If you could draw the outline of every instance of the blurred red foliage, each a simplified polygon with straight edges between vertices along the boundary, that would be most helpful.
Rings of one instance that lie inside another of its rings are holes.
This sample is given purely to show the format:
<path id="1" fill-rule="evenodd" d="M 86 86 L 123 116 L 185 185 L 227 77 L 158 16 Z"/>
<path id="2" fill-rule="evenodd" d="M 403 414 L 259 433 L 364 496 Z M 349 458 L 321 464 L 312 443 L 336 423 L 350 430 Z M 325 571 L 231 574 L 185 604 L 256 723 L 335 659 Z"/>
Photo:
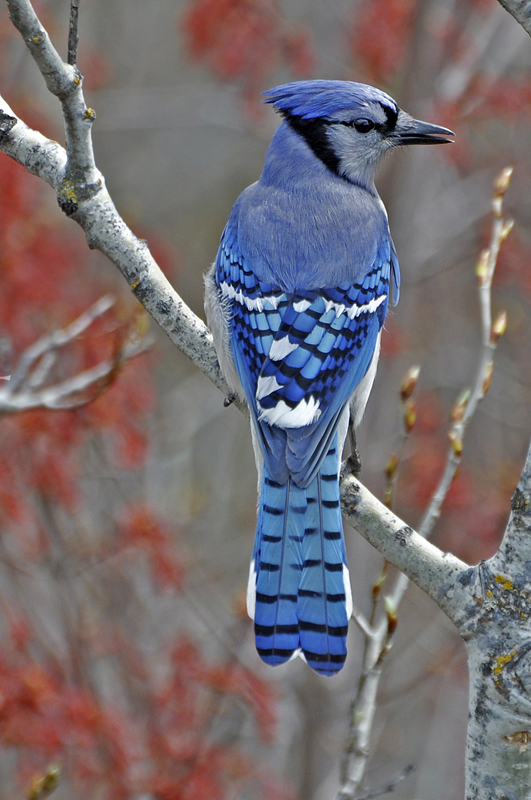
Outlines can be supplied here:
<path id="1" fill-rule="evenodd" d="M 156 514 L 145 506 L 137 504 L 133 504 L 128 506 L 118 524 L 118 547 L 131 547 L 135 560 L 143 550 L 149 561 L 154 582 L 162 588 L 170 588 L 176 590 L 182 589 L 186 568 L 174 554 L 176 542 L 176 532 L 163 520 Z"/>
<path id="2" fill-rule="evenodd" d="M 249 670 L 236 662 L 213 666 L 206 663 L 197 645 L 189 639 L 184 638 L 177 642 L 172 655 L 173 671 L 165 686 L 154 698 L 154 712 L 151 725 L 150 746 L 157 771 L 149 783 L 150 788 L 160 800 L 186 799 L 200 797 L 223 797 L 230 786 L 231 793 L 249 781 L 258 786 L 260 798 L 287 797 L 286 791 L 272 784 L 243 751 L 236 751 L 212 736 L 212 719 L 228 720 L 232 702 L 245 704 L 253 712 L 258 734 L 267 740 L 271 739 L 275 723 L 271 710 L 275 700 L 270 687 Z"/>
<path id="3" fill-rule="evenodd" d="M 275 723 L 275 698 L 269 686 L 239 663 L 223 654 L 212 662 L 186 633 L 186 625 L 153 633 L 147 648 L 134 615 L 146 617 L 148 629 L 153 626 L 148 598 L 138 602 L 138 584 L 150 599 L 163 589 L 167 600 L 183 589 L 190 565 L 184 560 L 176 530 L 143 502 L 141 492 L 120 494 L 119 472 L 143 468 L 149 445 L 147 420 L 155 401 L 150 358 L 144 355 L 125 365 L 120 364 L 87 404 L 72 410 L 34 410 L 3 415 L 0 428 L 0 565 L 4 578 L 0 592 L 0 747 L 13 755 L 12 792 L 1 790 L 5 799 L 24 796 L 54 762 L 59 765 L 70 796 L 108 800 L 125 800 L 142 793 L 161 800 L 234 797 L 235 788 L 251 784 L 254 796 L 270 800 L 287 796 L 263 769 L 244 737 L 215 733 L 219 719 L 247 717 L 257 740 L 271 742 Z M 91 257 L 79 232 L 48 204 L 45 186 L 9 159 L 0 156 L 0 271 L 3 280 L 0 307 L 3 371 L 8 375 L 25 349 L 43 335 L 70 323 L 106 291 L 90 264 Z M 128 299 L 98 319 L 79 337 L 60 350 L 51 380 L 62 380 L 115 355 L 132 326 L 136 330 L 134 302 Z M 96 449 L 99 454 L 98 487 L 111 480 L 120 501 L 101 499 L 102 510 L 90 512 L 96 493 L 86 494 L 86 455 Z M 42 602 L 35 603 L 34 591 L 41 585 L 61 601 L 58 606 L 44 593 Z"/>
<path id="4" fill-rule="evenodd" d="M 314 56 L 309 33 L 303 26 L 290 23 L 283 15 L 274 0 L 190 0 L 181 19 L 181 29 L 192 58 L 206 62 L 216 75 L 224 80 L 237 81 L 243 88 L 243 94 L 251 108 L 264 84 L 267 77 L 282 63 L 298 77 L 309 77 L 314 67 Z"/>
<path id="5" fill-rule="evenodd" d="M 80 235 L 49 216 L 49 207 L 41 183 L 13 162 L 2 156 L 0 175 L 0 266 L 4 290 L 0 298 L 0 335 L 4 341 L 2 370 L 8 374 L 24 350 L 40 336 L 71 322 L 105 291 L 91 275 L 88 252 Z M 28 489 L 33 490 L 72 510 L 79 498 L 78 485 L 83 446 L 98 430 L 108 440 L 112 457 L 119 466 L 134 468 L 142 464 L 146 455 L 147 441 L 144 428 L 146 415 L 153 406 L 154 394 L 150 383 L 147 357 L 142 357 L 113 374 L 103 395 L 96 392 L 94 401 L 76 410 L 55 412 L 36 410 L 20 413 L 4 420 L 0 433 L 1 519 L 21 520 L 29 512 Z M 89 330 L 62 352 L 55 376 L 60 380 L 112 357 L 130 328 L 132 309 L 119 308 L 93 323 Z M 78 280 L 82 271 L 83 275 L 82 292 Z"/>
<path id="6" fill-rule="evenodd" d="M 354 58 L 362 64 L 368 80 L 377 83 L 389 83 L 403 63 L 408 51 L 413 33 L 413 20 L 419 4 L 417 0 L 364 0 L 356 6 L 354 24 L 350 33 L 350 44 Z"/>
<path id="7" fill-rule="evenodd" d="M 98 796 L 107 800 L 125 799 L 144 791 L 159 799 L 202 798 L 233 796 L 235 788 L 250 782 L 260 790 L 255 796 L 269 799 L 289 797 L 286 791 L 272 781 L 238 748 L 212 737 L 212 722 L 220 713 L 226 716 L 230 713 L 230 703 L 239 700 L 257 712 L 256 721 L 261 734 L 271 735 L 270 725 L 274 722 L 270 717 L 263 729 L 262 706 L 272 706 L 274 699 L 266 684 L 244 668 L 232 663 L 213 667 L 206 662 L 198 646 L 185 637 L 175 642 L 171 661 L 172 671 L 163 688 L 145 687 L 147 705 L 143 713 L 125 711 L 112 701 L 103 699 L 89 686 L 74 686 L 58 661 L 42 660 L 39 664 L 29 655 L 29 649 L 16 653 L 5 648 L 0 655 L 0 743 L 17 752 L 20 783 L 26 786 L 52 762 L 58 764 L 65 778 L 69 779 L 74 797 L 81 790 L 84 797 Z M 149 680 L 153 683 L 152 671 L 146 663 Z"/>

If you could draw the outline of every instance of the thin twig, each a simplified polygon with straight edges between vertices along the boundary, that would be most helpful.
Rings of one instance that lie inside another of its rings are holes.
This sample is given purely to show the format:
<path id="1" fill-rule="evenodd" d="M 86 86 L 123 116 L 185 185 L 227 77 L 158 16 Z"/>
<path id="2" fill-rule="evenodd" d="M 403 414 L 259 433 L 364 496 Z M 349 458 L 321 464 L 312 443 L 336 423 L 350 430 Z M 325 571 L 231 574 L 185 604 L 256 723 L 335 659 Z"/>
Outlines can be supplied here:
<path id="1" fill-rule="evenodd" d="M 370 638 L 374 633 L 373 629 L 365 617 L 359 610 L 354 607 L 352 613 L 352 618 L 358 626 L 366 638 Z"/>
<path id="2" fill-rule="evenodd" d="M 483 251 L 476 266 L 481 317 L 482 346 L 473 389 L 460 395 L 452 412 L 453 423 L 449 432 L 450 444 L 444 471 L 427 510 L 419 527 L 419 533 L 426 537 L 430 536 L 434 526 L 440 516 L 442 505 L 456 474 L 461 461 L 465 431 L 479 404 L 488 390 L 492 374 L 494 353 L 499 339 L 506 327 L 506 314 L 502 312 L 493 325 L 491 310 L 491 295 L 492 281 L 500 247 L 509 234 L 513 226 L 512 220 L 505 220 L 502 215 L 503 198 L 508 188 L 512 174 L 512 167 L 503 170 L 495 179 L 492 203 L 493 223 L 489 248 Z"/>
<path id="3" fill-rule="evenodd" d="M 371 594 L 372 600 L 369 620 L 354 618 L 364 634 L 364 642 L 361 673 L 356 693 L 350 706 L 349 721 L 349 730 L 346 741 L 341 769 L 342 794 L 347 797 L 346 791 L 355 792 L 360 785 L 365 774 L 370 754 L 370 739 L 376 707 L 376 697 L 383 661 L 391 648 L 393 636 L 396 628 L 396 605 L 386 597 L 386 616 L 377 623 L 377 614 L 382 594 L 382 589 L 387 579 L 388 563 L 384 558 L 380 575 L 373 585 Z M 402 434 L 399 448 L 392 456 L 386 468 L 387 483 L 384 503 L 391 510 L 398 469 L 405 445 L 414 426 L 416 417 L 415 407 L 412 397 L 420 372 L 420 367 L 413 365 L 404 376 L 400 389 L 400 396 L 402 408 Z"/>
<path id="4" fill-rule="evenodd" d="M 414 766 L 411 764 L 406 766 L 402 772 L 394 779 L 384 786 L 377 789 L 371 790 L 361 795 L 356 796 L 355 800 L 371 800 L 373 799 L 394 791 L 398 784 L 403 780 L 408 777 L 410 773 L 414 770 Z"/>
<path id="5" fill-rule="evenodd" d="M 112 357 L 63 381 L 47 386 L 43 385 L 49 377 L 51 369 L 57 359 L 57 351 L 72 342 L 90 327 L 94 321 L 112 307 L 114 300 L 109 296 L 104 296 L 69 325 L 42 337 L 24 352 L 9 379 L 0 384 L 0 413 L 11 413 L 37 408 L 56 409 L 70 409 L 84 405 L 97 397 L 105 386 L 115 377 L 120 366 L 125 362 L 149 349 L 152 344 L 152 339 L 131 329 L 124 341 Z"/>
<path id="6" fill-rule="evenodd" d="M 77 52 L 79 40 L 78 28 L 80 0 L 71 0 L 70 13 L 68 44 L 68 48 L 67 63 L 72 66 L 77 65 Z"/>
<path id="7" fill-rule="evenodd" d="M 23 353 L 16 368 L 12 371 L 11 378 L 6 387 L 7 393 L 14 394 L 24 384 L 34 365 L 45 355 L 65 346 L 81 335 L 97 318 L 101 316 L 111 308 L 115 301 L 109 294 L 102 297 L 68 326 L 40 338 Z M 41 385 L 44 379 L 40 375 L 36 384 Z"/>
<path id="8" fill-rule="evenodd" d="M 460 463 L 466 427 L 488 389 L 492 372 L 493 356 L 497 343 L 505 328 L 506 318 L 502 313 L 493 325 L 491 314 L 491 286 L 500 246 L 512 228 L 512 222 L 503 219 L 502 212 L 503 197 L 508 188 L 512 171 L 509 167 L 502 171 L 495 181 L 492 204 L 493 222 L 490 246 L 481 256 L 476 269 L 481 312 L 482 345 L 473 390 L 460 396 L 453 412 L 453 423 L 449 433 L 450 446 L 443 474 L 418 531 L 423 538 L 429 538 Z M 386 612 L 377 623 L 375 619 L 375 593 L 373 587 L 373 607 L 366 633 L 361 675 L 355 696 L 351 704 L 349 730 L 346 740 L 341 772 L 341 788 L 335 800 L 354 800 L 363 782 L 370 756 L 370 741 L 376 706 L 376 698 L 383 662 L 391 648 L 397 619 L 397 612 L 410 580 L 403 572 L 398 575 L 392 591 L 385 599 Z M 414 408 L 407 406 L 418 377 L 417 367 L 411 370 L 411 384 L 405 379 L 401 389 L 401 398 L 404 403 L 405 438 L 414 423 Z M 386 505 L 391 506 L 400 452 L 388 466 L 388 485 L 386 495 Z M 407 414 L 412 414 L 408 422 Z"/>

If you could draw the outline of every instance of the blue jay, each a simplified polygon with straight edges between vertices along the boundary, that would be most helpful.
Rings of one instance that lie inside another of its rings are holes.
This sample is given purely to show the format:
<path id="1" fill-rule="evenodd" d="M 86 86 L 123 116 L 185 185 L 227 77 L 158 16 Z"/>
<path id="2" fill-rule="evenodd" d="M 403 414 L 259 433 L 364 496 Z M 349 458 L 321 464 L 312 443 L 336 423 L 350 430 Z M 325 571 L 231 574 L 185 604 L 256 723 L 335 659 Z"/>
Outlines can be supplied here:
<path id="1" fill-rule="evenodd" d="M 384 154 L 398 145 L 446 143 L 453 134 L 448 129 L 413 119 L 389 96 L 376 88 L 353 82 L 314 80 L 290 83 L 265 92 L 265 99 L 284 117 L 268 149 L 261 178 L 238 197 L 222 236 L 217 258 L 206 278 L 205 308 L 220 364 L 234 393 L 247 399 L 261 489 L 248 592 L 248 612 L 254 620 L 257 651 L 265 662 L 276 666 L 300 654 L 317 673 L 329 676 L 338 672 L 345 662 L 347 631 L 352 605 L 340 507 L 339 468 L 350 417 L 354 426 L 359 425 L 375 375 L 381 333 L 391 293 L 395 305 L 399 297 L 400 272 L 384 206 L 374 186 L 375 171 Z"/>

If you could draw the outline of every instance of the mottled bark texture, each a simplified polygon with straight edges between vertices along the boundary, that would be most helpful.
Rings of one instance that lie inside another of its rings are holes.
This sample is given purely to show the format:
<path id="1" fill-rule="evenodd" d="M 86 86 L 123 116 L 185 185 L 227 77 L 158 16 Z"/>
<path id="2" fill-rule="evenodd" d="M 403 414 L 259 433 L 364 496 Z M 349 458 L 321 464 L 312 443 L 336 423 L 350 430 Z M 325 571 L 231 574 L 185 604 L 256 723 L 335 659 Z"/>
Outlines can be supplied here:
<path id="1" fill-rule="evenodd" d="M 531 36 L 531 4 L 530 0 L 499 0 L 500 4 L 511 14 L 527 33 Z"/>
<path id="2" fill-rule="evenodd" d="M 502 544 L 496 554 L 488 561 L 480 564 L 470 574 L 468 600 L 453 617 L 467 648 L 470 673 L 470 700 L 466 766 L 467 772 L 467 800 L 483 800 L 489 798 L 502 798 L 506 800 L 522 800 L 531 796 L 531 467 L 531 449 L 512 500 L 510 517 Z"/>
<path id="3" fill-rule="evenodd" d="M 493 558 L 474 567 L 468 567 L 450 554 L 445 554 L 422 538 L 385 508 L 355 478 L 343 478 L 342 497 L 347 518 L 388 560 L 397 566 L 432 598 L 455 624 L 467 647 L 470 682 L 469 724 L 466 760 L 466 800 L 526 800 L 531 797 L 531 560 L 531 447 L 521 478 L 512 500 L 511 513 L 502 544 Z"/>

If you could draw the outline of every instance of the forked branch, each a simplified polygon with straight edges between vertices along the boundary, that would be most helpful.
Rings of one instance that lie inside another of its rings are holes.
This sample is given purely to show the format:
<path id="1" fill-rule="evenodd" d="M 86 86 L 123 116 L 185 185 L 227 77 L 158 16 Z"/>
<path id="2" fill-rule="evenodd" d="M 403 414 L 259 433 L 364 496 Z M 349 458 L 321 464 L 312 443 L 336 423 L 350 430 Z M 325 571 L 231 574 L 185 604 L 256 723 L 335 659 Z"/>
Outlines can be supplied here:
<path id="1" fill-rule="evenodd" d="M 64 380 L 56 381 L 51 377 L 52 369 L 57 361 L 58 351 L 74 341 L 114 305 L 114 300 L 108 296 L 104 296 L 67 327 L 55 331 L 40 338 L 23 352 L 10 375 L 3 376 L 0 386 L 0 414 L 42 408 L 55 410 L 79 407 L 94 399 L 108 383 L 114 379 L 125 362 L 149 349 L 154 341 L 146 334 L 141 320 L 130 326 L 111 358 L 105 359 L 93 367 L 81 371 Z"/>
<path id="2" fill-rule="evenodd" d="M 358 800 L 370 758 L 372 729 L 377 703 L 377 693 L 384 660 L 392 645 L 397 613 L 410 579 L 432 597 L 451 619 L 456 619 L 456 610 L 467 606 L 468 590 L 463 591 L 460 578 L 470 571 L 464 563 L 423 542 L 432 532 L 461 461 L 466 428 L 489 387 L 492 374 L 494 350 L 506 327 L 506 314 L 500 314 L 493 325 L 491 313 L 491 295 L 492 281 L 500 247 L 512 228 L 512 221 L 503 218 L 503 199 L 509 185 L 513 169 L 507 168 L 495 179 L 492 203 L 493 222 L 489 248 L 482 252 L 476 269 L 481 313 L 481 345 L 473 388 L 461 393 L 454 407 L 449 435 L 450 443 L 445 467 L 417 534 L 405 525 L 400 529 L 391 524 L 388 535 L 373 534 L 371 513 L 365 505 L 362 486 L 355 487 L 355 478 L 349 478 L 351 488 L 347 496 L 345 479 L 342 486 L 347 515 L 354 526 L 390 561 L 401 570 L 393 589 L 385 598 L 385 608 L 376 618 L 376 602 L 381 594 L 381 581 L 377 581 L 373 589 L 373 610 L 370 622 L 360 617 L 359 612 L 355 618 L 365 637 L 361 675 L 350 710 L 350 721 L 341 772 L 341 788 L 335 800 Z M 412 368 L 401 388 L 401 399 L 404 406 L 404 435 L 410 432 L 414 418 L 414 408 L 411 404 L 411 395 L 418 377 L 418 368 Z M 391 459 L 387 467 L 388 481 L 385 504 L 390 505 L 399 464 L 399 454 Z M 383 508 L 375 513 L 383 516 Z M 410 553 L 409 543 L 414 543 Z M 359 498 L 351 501 L 347 497 Z"/>

